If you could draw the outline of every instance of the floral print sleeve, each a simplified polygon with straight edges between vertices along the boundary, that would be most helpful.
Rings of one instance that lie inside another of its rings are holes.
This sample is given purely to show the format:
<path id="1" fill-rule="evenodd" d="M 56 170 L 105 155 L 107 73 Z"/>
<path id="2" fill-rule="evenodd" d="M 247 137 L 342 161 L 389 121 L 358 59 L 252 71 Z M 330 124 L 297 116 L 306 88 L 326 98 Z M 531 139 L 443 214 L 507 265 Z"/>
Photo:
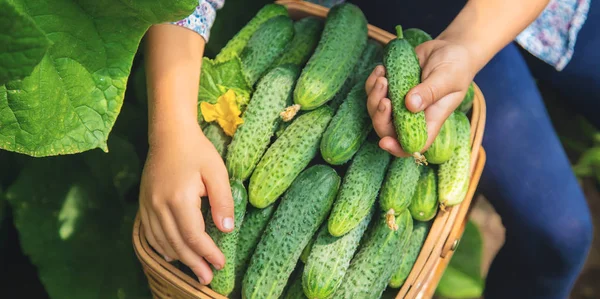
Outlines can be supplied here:
<path id="1" fill-rule="evenodd" d="M 204 38 L 207 43 L 210 36 L 210 30 L 214 22 L 216 15 L 216 11 L 223 7 L 225 0 L 199 0 L 199 4 L 191 15 L 184 19 L 176 22 L 170 23 L 177 25 L 187 28 L 196 32 Z"/>

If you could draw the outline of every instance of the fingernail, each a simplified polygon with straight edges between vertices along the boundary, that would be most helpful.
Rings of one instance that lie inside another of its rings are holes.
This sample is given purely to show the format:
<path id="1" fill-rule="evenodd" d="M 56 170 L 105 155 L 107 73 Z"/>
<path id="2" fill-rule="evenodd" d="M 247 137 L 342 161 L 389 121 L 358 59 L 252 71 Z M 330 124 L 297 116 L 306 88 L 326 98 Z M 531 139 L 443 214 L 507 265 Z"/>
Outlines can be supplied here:
<path id="1" fill-rule="evenodd" d="M 212 266 L 214 266 L 216 270 L 221 270 L 223 269 L 223 265 L 219 264 L 215 264 Z"/>
<path id="2" fill-rule="evenodd" d="M 385 87 L 383 82 L 380 80 L 378 80 L 377 83 L 377 89 L 381 90 Z"/>
<path id="3" fill-rule="evenodd" d="M 380 76 L 381 76 L 385 73 L 384 72 L 383 66 L 379 65 L 376 68 L 376 74 Z"/>
<path id="4" fill-rule="evenodd" d="M 380 112 L 384 112 L 385 110 L 385 106 L 383 102 L 384 101 L 380 101 L 379 105 L 378 106 L 378 111 Z"/>
<path id="5" fill-rule="evenodd" d="M 416 108 L 420 109 L 422 104 L 422 100 L 421 96 L 417 93 L 411 95 L 410 101 L 412 102 L 413 106 L 418 107 Z"/>
<path id="6" fill-rule="evenodd" d="M 230 230 L 234 228 L 234 222 L 232 218 L 230 217 L 228 217 L 223 219 L 223 226 L 226 230 Z"/>
<path id="7" fill-rule="evenodd" d="M 164 255 L 164 259 L 168 262 L 170 262 L 174 260 L 172 259 L 166 255 Z"/>
<path id="8" fill-rule="evenodd" d="M 198 278 L 199 282 L 204 285 L 206 285 L 205 280 L 203 278 L 199 277 Z"/>

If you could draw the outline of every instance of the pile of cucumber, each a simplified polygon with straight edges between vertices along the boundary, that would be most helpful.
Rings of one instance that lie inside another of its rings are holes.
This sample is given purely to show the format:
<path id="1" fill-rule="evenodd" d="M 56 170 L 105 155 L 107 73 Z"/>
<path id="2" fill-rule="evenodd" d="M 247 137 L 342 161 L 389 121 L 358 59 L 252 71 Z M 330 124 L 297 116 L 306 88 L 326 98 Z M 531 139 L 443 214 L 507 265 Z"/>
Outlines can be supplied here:
<path id="1" fill-rule="evenodd" d="M 438 211 L 460 203 L 465 197 L 469 183 L 470 157 L 470 123 L 465 113 L 469 111 L 473 96 L 472 88 L 460 108 L 448 118 L 431 148 L 421 155 L 427 136 L 424 114 L 408 112 L 404 104 L 404 95 L 421 81 L 421 69 L 413 47 L 432 38 L 422 30 L 397 28 L 397 38 L 384 45 L 368 38 L 366 17 L 356 5 L 345 3 L 332 7 L 325 21 L 310 16 L 293 22 L 285 7 L 275 4 L 266 5 L 225 47 L 215 59 L 220 62 L 235 57 L 241 59 L 245 78 L 254 89 L 249 102 L 242 115 L 244 121 L 230 139 L 213 128 L 204 132 L 216 132 L 218 136 L 207 136 L 221 152 L 230 176 L 236 211 L 236 227 L 233 233 L 224 234 L 207 222 L 208 231 L 227 258 L 225 269 L 215 270 L 211 289 L 230 298 L 260 299 L 265 298 L 380 298 L 385 289 L 401 287 L 411 270 L 426 238 L 431 224 Z M 395 158 L 379 147 L 366 106 L 365 80 L 377 64 L 385 65 L 393 109 L 393 121 L 403 148 L 415 157 Z"/>

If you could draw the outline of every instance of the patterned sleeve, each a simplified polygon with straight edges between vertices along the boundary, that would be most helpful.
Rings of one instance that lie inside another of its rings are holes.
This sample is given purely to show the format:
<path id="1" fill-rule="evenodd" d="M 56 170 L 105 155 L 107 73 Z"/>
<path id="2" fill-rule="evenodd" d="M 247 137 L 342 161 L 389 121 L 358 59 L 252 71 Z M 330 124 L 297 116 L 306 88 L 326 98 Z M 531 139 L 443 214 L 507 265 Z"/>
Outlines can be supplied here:
<path id="1" fill-rule="evenodd" d="M 173 24 L 181 26 L 187 28 L 196 32 L 204 38 L 207 43 L 210 36 L 210 31 L 215 19 L 216 15 L 216 11 L 222 8 L 224 4 L 225 0 L 199 0 L 199 4 L 191 15 L 184 19 L 176 22 L 170 22 Z"/>

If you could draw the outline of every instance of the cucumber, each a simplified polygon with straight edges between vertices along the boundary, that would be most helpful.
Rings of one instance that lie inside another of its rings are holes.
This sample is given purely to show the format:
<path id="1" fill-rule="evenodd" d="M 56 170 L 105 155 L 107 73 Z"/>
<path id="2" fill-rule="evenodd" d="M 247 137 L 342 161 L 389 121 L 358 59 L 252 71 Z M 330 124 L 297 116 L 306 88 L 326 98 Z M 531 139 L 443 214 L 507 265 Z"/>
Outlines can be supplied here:
<path id="1" fill-rule="evenodd" d="M 323 22 L 319 19 L 315 17 L 306 17 L 299 20 L 294 23 L 294 38 L 291 40 L 283 54 L 272 64 L 275 66 L 286 64 L 292 64 L 302 68 L 306 63 L 314 51 L 319 41 L 321 33 L 323 29 Z"/>
<path id="2" fill-rule="evenodd" d="M 343 3 L 334 6 L 329 10 L 321 37 L 316 49 L 304 68 L 301 74 L 294 92 L 294 103 L 301 105 L 302 110 L 312 110 L 322 105 L 328 101 L 338 92 L 358 61 L 367 41 L 367 21 L 363 13 L 355 4 Z"/>
<path id="3" fill-rule="evenodd" d="M 341 104 L 346 98 L 353 86 L 359 81 L 365 81 L 371 73 L 377 64 L 382 63 L 383 52 L 383 48 L 379 42 L 369 39 L 361 55 L 352 72 L 339 90 L 328 104 L 331 107 L 335 110 L 337 110 Z"/>
<path id="4" fill-rule="evenodd" d="M 423 221 L 429 221 L 436 215 L 438 207 L 437 192 L 437 177 L 435 172 L 431 167 L 423 166 L 421 169 L 421 173 L 418 182 L 416 190 L 414 194 L 410 205 L 408 208 L 414 220 Z"/>
<path id="5" fill-rule="evenodd" d="M 388 95 L 392 103 L 392 107 L 393 123 L 398 136 L 398 139 L 404 151 L 412 155 L 419 164 L 425 162 L 425 158 L 420 152 L 424 147 L 427 140 L 427 130 L 424 112 L 414 113 L 408 110 L 405 104 L 405 96 L 411 89 L 420 83 L 421 73 L 420 64 L 413 47 L 407 40 L 403 38 L 402 28 L 398 25 L 396 29 L 398 37 L 387 44 L 385 48 L 384 61 L 388 83 Z"/>
<path id="6" fill-rule="evenodd" d="M 368 135 L 372 130 L 372 122 L 366 107 L 367 97 L 365 89 L 365 81 L 359 81 L 352 89 L 345 100 L 341 105 L 325 131 L 320 144 L 320 151 L 323 158 L 326 162 L 332 165 L 342 165 L 352 158 L 366 139 Z"/>
<path id="7" fill-rule="evenodd" d="M 234 203 L 235 227 L 233 231 L 228 233 L 223 233 L 216 227 L 212 218 L 212 214 L 208 212 L 207 232 L 224 255 L 226 260 L 224 267 L 220 270 L 213 270 L 213 278 L 210 284 L 212 289 L 219 294 L 226 296 L 230 294 L 233 290 L 235 282 L 235 268 L 236 254 L 240 228 L 242 224 L 248 200 L 246 190 L 242 182 L 235 180 L 230 180 L 230 184 Z"/>
<path id="8" fill-rule="evenodd" d="M 243 70 L 244 75 L 249 85 L 253 86 L 263 75 L 277 58 L 282 55 L 287 45 L 292 39 L 294 34 L 293 21 L 287 16 L 276 16 L 264 22 L 251 37 L 246 46 L 240 54 L 240 58 L 242 62 Z"/>
<path id="9" fill-rule="evenodd" d="M 457 137 L 457 145 L 451 158 L 446 162 L 440 165 L 438 171 L 438 200 L 442 209 L 446 207 L 453 206 L 461 203 L 464 199 L 468 190 L 470 175 L 471 146 L 470 141 L 470 124 L 469 120 L 465 114 L 458 112 L 453 112 L 456 119 Z"/>
<path id="10" fill-rule="evenodd" d="M 243 298 L 249 299 L 262 298 L 278 298 L 282 293 L 287 281 L 298 261 L 303 249 L 308 243 L 326 217 L 330 210 L 339 187 L 341 179 L 334 169 L 325 165 L 316 165 L 308 168 L 298 175 L 284 195 L 265 231 L 250 261 L 242 286 Z"/>
<path id="11" fill-rule="evenodd" d="M 387 212 L 393 209 L 394 213 L 398 215 L 407 209 L 411 202 L 416 189 L 420 173 L 420 166 L 414 162 L 413 158 L 396 157 L 391 163 L 382 186 L 381 193 L 379 197 L 379 203 L 382 211 Z"/>
<path id="12" fill-rule="evenodd" d="M 308 298 L 315 299 L 321 299 L 330 298 L 342 282 L 351 260 L 357 250 L 360 241 L 371 220 L 375 208 L 371 208 L 369 214 L 361 221 L 359 225 L 341 237 L 335 237 L 330 235 L 326 226 L 323 226 L 319 232 L 311 251 L 304 270 L 302 278 L 302 283 L 304 292 Z"/>
<path id="13" fill-rule="evenodd" d="M 409 242 L 405 247 L 401 255 L 401 263 L 399 268 L 393 275 L 388 285 L 391 288 L 399 288 L 403 285 L 411 271 L 417 259 L 427 237 L 431 224 L 430 222 L 413 221 L 413 231 L 410 237 Z"/>
<path id="14" fill-rule="evenodd" d="M 274 68 L 267 73 L 258 83 L 255 91 L 242 117 L 244 121 L 237 129 L 229 146 L 226 162 L 227 169 L 230 177 L 244 181 L 250 176 L 264 153 L 267 149 L 275 132 L 281 122 L 280 113 L 291 104 L 292 91 L 296 80 L 300 72 L 298 67 L 289 64 Z"/>
<path id="15" fill-rule="evenodd" d="M 288 281 L 287 286 L 282 297 L 284 299 L 307 299 L 304 293 L 302 286 L 302 275 L 304 268 L 301 262 L 296 267 L 296 268 L 293 272 Z"/>
<path id="16" fill-rule="evenodd" d="M 358 251 L 352 260 L 350 266 L 347 271 L 342 283 L 336 291 L 332 298 L 340 299 L 359 298 L 361 299 L 380 298 L 387 285 L 391 277 L 401 264 L 401 256 L 397 253 L 402 251 L 410 238 L 413 228 L 413 221 L 407 210 L 398 216 L 393 216 L 387 215 L 378 217 L 366 236 Z"/>
<path id="17" fill-rule="evenodd" d="M 207 138 L 213 145 L 221 157 L 224 158 L 226 157 L 227 147 L 231 141 L 232 138 L 230 136 L 226 135 L 222 128 L 215 122 L 208 123 L 202 130 L 204 134 Z"/>
<path id="18" fill-rule="evenodd" d="M 463 113 L 468 113 L 471 108 L 472 108 L 474 97 L 474 84 L 472 81 L 463 100 L 457 109 L 459 111 Z"/>
<path id="19" fill-rule="evenodd" d="M 277 4 L 267 4 L 257 12 L 255 16 L 230 40 L 227 43 L 215 57 L 215 62 L 223 62 L 231 59 L 235 56 L 239 56 L 247 44 L 249 40 L 259 27 L 266 21 L 276 16 L 288 16 L 288 12 L 285 6 Z"/>
<path id="20" fill-rule="evenodd" d="M 343 183 L 335 202 L 331 213 L 328 219 L 328 230 L 331 235 L 338 237 L 347 233 L 356 227 L 368 214 L 375 201 L 385 175 L 386 170 L 391 158 L 390 154 L 382 149 L 372 141 L 367 140 L 362 146 L 353 159 L 343 179 Z"/>
<path id="21" fill-rule="evenodd" d="M 250 259 L 268 223 L 276 209 L 277 205 L 273 204 L 263 209 L 258 209 L 250 205 L 247 208 L 247 212 L 245 216 L 239 233 L 236 256 L 235 271 L 236 279 L 233 294 L 240 294 L 243 278 Z M 240 296 L 232 296 L 236 298 Z"/>
<path id="22" fill-rule="evenodd" d="M 277 140 L 270 146 L 256 167 L 250 179 L 249 186 L 249 202 L 254 206 L 258 208 L 263 208 L 275 202 L 279 196 L 283 194 L 297 176 L 308 164 L 316 154 L 322 134 L 327 126 L 332 117 L 332 112 L 328 105 L 298 116 Z"/>
<path id="23" fill-rule="evenodd" d="M 403 30 L 403 35 L 406 40 L 414 47 L 416 47 L 424 42 L 432 40 L 432 37 L 426 32 L 418 28 L 411 28 Z"/>
<path id="24" fill-rule="evenodd" d="M 306 263 L 310 254 L 314 242 L 318 235 L 318 233 L 313 236 L 303 250 L 300 258 L 303 263 Z"/>
<path id="25" fill-rule="evenodd" d="M 426 158 L 428 163 L 435 164 L 441 164 L 449 160 L 453 154 L 456 146 L 456 121 L 452 113 L 446 120 L 442 126 L 438 134 L 431 145 L 424 154 Z"/>

